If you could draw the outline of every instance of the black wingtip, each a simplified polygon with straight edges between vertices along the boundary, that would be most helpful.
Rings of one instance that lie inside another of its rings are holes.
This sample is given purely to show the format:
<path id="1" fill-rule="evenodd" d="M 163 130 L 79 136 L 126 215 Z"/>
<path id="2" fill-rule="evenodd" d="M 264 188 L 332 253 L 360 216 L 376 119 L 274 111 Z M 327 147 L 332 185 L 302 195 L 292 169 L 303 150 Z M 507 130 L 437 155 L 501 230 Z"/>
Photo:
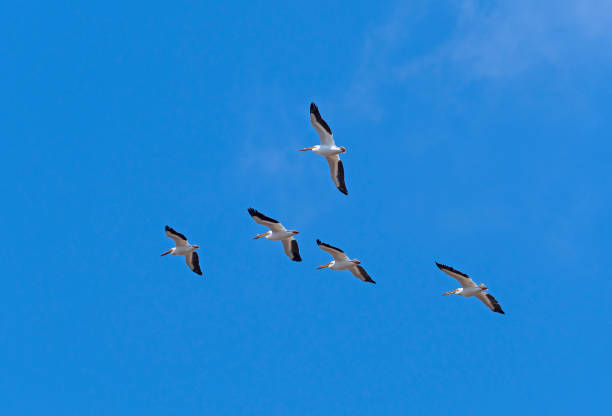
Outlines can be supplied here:
<path id="1" fill-rule="evenodd" d="M 290 248 L 289 254 L 290 259 L 296 262 L 301 262 L 302 260 L 301 256 L 299 252 L 299 247 L 297 242 L 295 239 L 291 239 Z"/>
<path id="2" fill-rule="evenodd" d="M 321 240 L 317 239 L 316 241 L 317 245 L 322 245 L 323 244 Z"/>
<path id="3" fill-rule="evenodd" d="M 165 227 L 166 232 L 167 231 L 168 231 L 172 228 L 167 225 Z"/>
<path id="4" fill-rule="evenodd" d="M 348 195 L 348 192 L 346 188 L 338 188 L 339 191 L 345 195 Z"/>
<path id="5" fill-rule="evenodd" d="M 193 272 L 201 276 L 202 274 L 201 268 L 199 262 L 199 257 L 197 253 L 198 252 L 193 251 L 192 256 L 193 269 L 191 269 Z"/>
<path id="6" fill-rule="evenodd" d="M 498 302 L 491 294 L 487 293 L 485 295 L 491 303 L 491 304 L 493 307 L 491 310 L 494 312 L 502 314 L 505 314 Z"/>
<path id="7" fill-rule="evenodd" d="M 311 102 L 310 107 L 310 112 L 313 113 L 317 113 L 318 111 L 318 109 L 315 103 L 313 102 Z"/>
<path id="8" fill-rule="evenodd" d="M 248 213 L 252 216 L 254 216 L 257 211 L 256 210 L 252 208 L 248 208 Z"/>

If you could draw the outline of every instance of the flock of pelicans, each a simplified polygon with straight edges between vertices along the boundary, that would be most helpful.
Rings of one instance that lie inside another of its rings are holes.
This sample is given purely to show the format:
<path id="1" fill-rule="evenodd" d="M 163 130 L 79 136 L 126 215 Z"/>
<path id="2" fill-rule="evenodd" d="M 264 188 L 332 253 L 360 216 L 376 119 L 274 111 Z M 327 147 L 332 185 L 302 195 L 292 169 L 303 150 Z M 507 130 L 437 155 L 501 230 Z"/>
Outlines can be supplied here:
<path id="1" fill-rule="evenodd" d="M 338 190 L 344 194 L 349 195 L 344 180 L 344 169 L 339 154 L 346 152 L 346 148 L 336 146 L 333 137 L 331 129 L 321 116 L 316 105 L 311 102 L 310 109 L 310 120 L 320 137 L 321 144 L 299 150 L 304 151 L 310 150 L 326 158 L 330 168 L 330 174 Z M 298 244 L 294 237 L 300 232 L 293 230 L 287 230 L 280 222 L 261 213 L 253 208 L 249 208 L 248 212 L 255 222 L 270 229 L 254 237 L 254 239 L 265 238 L 272 241 L 282 241 L 285 253 L 292 261 L 301 262 Z M 465 297 L 475 297 L 481 301 L 493 312 L 504 314 L 499 304 L 493 296 L 485 291 L 489 289 L 482 283 L 478 285 L 467 275 L 451 267 L 436 262 L 437 267 L 445 273 L 454 278 L 460 283 L 462 287 L 442 294 L 447 295 L 454 294 Z M 318 269 L 347 270 L 363 282 L 376 283 L 368 274 L 358 259 L 350 259 L 342 250 L 317 239 L 317 246 L 333 257 L 332 261 L 316 268 Z M 168 254 L 177 255 L 183 255 L 189 268 L 198 275 L 202 275 L 196 250 L 201 246 L 190 244 L 185 236 L 166 225 L 165 230 L 167 236 L 175 242 L 176 246 L 160 255 L 163 256 Z"/>

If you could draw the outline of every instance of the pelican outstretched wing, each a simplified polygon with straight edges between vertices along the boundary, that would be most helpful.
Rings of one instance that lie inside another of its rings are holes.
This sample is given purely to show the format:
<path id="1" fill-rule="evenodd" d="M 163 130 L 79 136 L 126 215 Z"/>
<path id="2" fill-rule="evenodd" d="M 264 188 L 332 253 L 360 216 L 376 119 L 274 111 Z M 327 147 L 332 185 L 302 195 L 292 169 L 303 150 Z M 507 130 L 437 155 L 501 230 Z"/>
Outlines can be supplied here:
<path id="1" fill-rule="evenodd" d="M 322 242 L 319 240 L 317 240 L 317 244 L 321 249 L 325 251 L 329 254 L 337 261 L 349 260 L 347 255 L 340 249 L 330 245 Z"/>
<path id="2" fill-rule="evenodd" d="M 193 251 L 193 252 L 186 254 L 185 257 L 186 263 L 191 270 L 195 273 L 202 276 L 202 272 L 200 268 L 199 261 L 199 257 L 197 253 L 198 252 Z"/>
<path id="3" fill-rule="evenodd" d="M 354 276 L 361 280 L 365 282 L 376 283 L 369 275 L 363 267 L 359 265 L 355 265 L 355 266 L 349 269 Z"/>
<path id="4" fill-rule="evenodd" d="M 290 259 L 297 262 L 301 262 L 302 260 L 301 256 L 300 256 L 298 244 L 296 240 L 292 237 L 288 239 L 282 240 L 283 247 L 286 254 Z"/>
<path id="5" fill-rule="evenodd" d="M 330 175 L 335 184 L 339 191 L 348 196 L 348 191 L 346 187 L 343 163 L 338 155 L 326 157 L 330 168 Z"/>
<path id="6" fill-rule="evenodd" d="M 497 301 L 491 294 L 487 293 L 481 293 L 475 296 L 484 303 L 491 311 L 496 312 L 501 314 L 505 314 L 501 307 Z"/>
<path id="7" fill-rule="evenodd" d="M 249 208 L 248 211 L 251 216 L 256 223 L 263 225 L 269 228 L 272 232 L 284 231 L 286 230 L 284 226 L 278 221 L 267 216 L 252 208 Z"/>
<path id="8" fill-rule="evenodd" d="M 475 282 L 467 275 L 449 266 L 444 265 L 436 262 L 437 267 L 448 275 L 452 277 L 458 281 L 463 288 L 474 287 L 476 286 Z"/>
<path id="9" fill-rule="evenodd" d="M 310 115 L 311 123 L 318 133 L 320 137 L 320 141 L 322 145 L 335 145 L 332 132 L 329 126 L 321 116 L 317 107 L 315 103 L 311 103 L 310 108 Z"/>
<path id="10" fill-rule="evenodd" d="M 172 228 L 167 225 L 166 224 L 165 229 L 166 235 L 174 241 L 177 247 L 181 246 L 185 246 L 189 245 L 187 238 L 186 238 L 183 234 L 179 233 Z"/>

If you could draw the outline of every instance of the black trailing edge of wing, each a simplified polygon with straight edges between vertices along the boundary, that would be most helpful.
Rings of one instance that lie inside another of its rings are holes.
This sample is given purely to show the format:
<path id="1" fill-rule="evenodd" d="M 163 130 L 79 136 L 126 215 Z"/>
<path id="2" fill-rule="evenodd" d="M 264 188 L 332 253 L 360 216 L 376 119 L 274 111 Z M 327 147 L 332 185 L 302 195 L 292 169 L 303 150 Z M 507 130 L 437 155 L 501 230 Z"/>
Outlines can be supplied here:
<path id="1" fill-rule="evenodd" d="M 165 231 L 178 237 L 186 241 L 187 241 L 187 238 L 182 234 L 176 231 L 172 228 L 167 225 L 165 227 Z"/>
<path id="2" fill-rule="evenodd" d="M 314 115 L 317 122 L 319 124 L 328 132 L 328 134 L 332 135 L 332 132 L 330 127 L 329 126 L 321 116 L 319 111 L 315 103 L 313 101 L 310 106 L 310 113 Z"/>
<path id="3" fill-rule="evenodd" d="M 267 221 L 273 223 L 278 223 L 280 222 L 267 216 L 252 208 L 248 208 L 248 210 L 249 214 L 253 217 L 257 217 L 259 219 L 263 221 Z"/>
<path id="4" fill-rule="evenodd" d="M 345 177 L 343 164 L 341 160 L 338 160 L 337 167 L 337 178 L 340 185 L 337 187 L 339 191 L 346 195 L 348 195 L 348 191 L 346 187 L 345 180 L 344 175 Z"/>
<path id="5" fill-rule="evenodd" d="M 362 276 L 364 277 L 364 281 L 367 282 L 371 283 L 376 284 L 376 283 L 369 275 L 363 267 L 359 265 L 357 265 L 357 268 Z"/>
<path id="6" fill-rule="evenodd" d="M 469 276 L 449 266 L 441 264 L 437 262 L 436 263 L 437 267 L 442 270 L 446 270 L 450 272 L 458 274 L 466 278 L 469 278 Z"/>
<path id="7" fill-rule="evenodd" d="M 338 248 L 325 243 L 324 243 L 318 239 L 316 240 L 317 244 L 317 245 L 322 246 L 335 250 L 339 252 L 344 253 L 344 251 Z"/>

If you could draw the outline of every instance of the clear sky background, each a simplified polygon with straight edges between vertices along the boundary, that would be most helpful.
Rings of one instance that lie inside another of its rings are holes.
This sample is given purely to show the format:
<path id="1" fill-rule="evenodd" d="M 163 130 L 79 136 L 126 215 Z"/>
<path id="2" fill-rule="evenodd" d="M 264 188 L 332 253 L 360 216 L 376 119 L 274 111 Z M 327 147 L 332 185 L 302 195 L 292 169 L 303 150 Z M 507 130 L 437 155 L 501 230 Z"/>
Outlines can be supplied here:
<path id="1" fill-rule="evenodd" d="M 36 2 L 3 6 L 0 21 L 2 152 L 2 299 L 0 306 L 0 410 L 7 415 L 203 415 L 457 414 L 486 415 L 604 413 L 609 409 L 611 329 L 611 192 L 612 4 L 608 1 L 414 1 L 407 2 L 335 1 L 153 2 Z M 307 113 L 311 101 L 316 102 L 345 153 L 348 198 L 334 188 L 322 157 L 296 150 L 319 143 Z M 454 266 L 489 286 L 507 315 L 494 314 L 477 300 L 439 296 L 459 285 L 435 267 L 434 260 Z M 248 216 L 251 206 L 297 230 L 303 263 L 289 262 L 279 243 L 250 239 L 264 230 Z M 363 284 L 348 273 L 314 269 L 330 259 L 314 242 L 319 237 L 361 260 L 378 285 Z M 199 245 L 203 279 L 188 270 L 182 258 L 158 256 L 173 245 L 163 232 L 167 223 Z"/>

